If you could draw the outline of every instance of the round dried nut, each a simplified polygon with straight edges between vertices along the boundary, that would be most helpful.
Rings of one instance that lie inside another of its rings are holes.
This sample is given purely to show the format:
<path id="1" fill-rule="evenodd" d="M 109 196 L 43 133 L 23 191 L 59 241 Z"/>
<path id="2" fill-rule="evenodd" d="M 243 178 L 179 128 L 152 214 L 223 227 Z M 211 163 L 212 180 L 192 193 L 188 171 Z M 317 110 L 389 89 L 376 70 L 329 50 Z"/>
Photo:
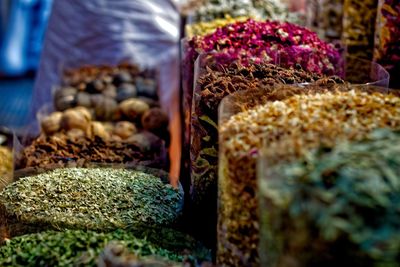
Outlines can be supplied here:
<path id="1" fill-rule="evenodd" d="M 152 108 L 148 110 L 143 114 L 141 121 L 143 128 L 149 131 L 154 132 L 162 130 L 168 128 L 169 119 L 166 113 L 160 108 Z"/>
<path id="2" fill-rule="evenodd" d="M 135 125 L 133 123 L 126 121 L 121 121 L 117 123 L 116 124 L 114 128 L 114 134 L 122 138 L 122 139 L 126 139 L 137 133 L 137 129 Z"/>
<path id="3" fill-rule="evenodd" d="M 102 124 L 106 131 L 110 134 L 112 134 L 114 131 L 114 124 L 110 122 L 102 122 Z"/>
<path id="4" fill-rule="evenodd" d="M 115 117 L 118 109 L 118 105 L 116 101 L 114 99 L 107 97 L 103 97 L 97 102 L 96 103 L 94 107 L 95 111 L 95 115 L 97 120 L 105 121 L 109 121 L 114 120 Z"/>
<path id="5" fill-rule="evenodd" d="M 101 122 L 96 121 L 92 121 L 90 124 L 90 136 L 95 137 L 99 137 L 104 140 L 108 140 L 110 138 L 110 134 L 109 133 Z"/>
<path id="6" fill-rule="evenodd" d="M 43 132 L 47 135 L 51 135 L 59 131 L 61 126 L 61 121 L 63 113 L 61 112 L 53 112 L 48 116 L 44 118 L 41 122 L 41 128 Z"/>
<path id="7" fill-rule="evenodd" d="M 145 131 L 141 132 L 133 135 L 125 141 L 132 143 L 138 146 L 142 152 L 146 152 L 155 151 L 159 150 L 163 143 L 161 139 L 157 136 L 149 132 Z"/>
<path id="8" fill-rule="evenodd" d="M 128 119 L 133 120 L 140 119 L 143 114 L 150 108 L 148 104 L 141 100 L 132 98 L 124 101 L 120 103 L 119 108 L 119 109 L 123 115 L 124 114 Z"/>
<path id="9" fill-rule="evenodd" d="M 79 139 L 84 138 L 86 137 L 86 133 L 85 131 L 81 129 L 74 128 L 67 131 L 66 136 L 73 141 L 75 141 Z"/>
<path id="10" fill-rule="evenodd" d="M 141 100 L 148 104 L 150 108 L 159 107 L 160 107 L 160 105 L 159 101 L 156 100 L 151 98 L 145 97 L 137 97 L 137 99 Z"/>
<path id="11" fill-rule="evenodd" d="M 66 87 L 62 87 L 56 90 L 54 95 L 55 99 L 67 96 L 71 96 L 76 95 L 78 91 L 77 88 L 68 86 Z"/>
<path id="12" fill-rule="evenodd" d="M 156 99 L 158 98 L 157 93 L 157 84 L 154 80 L 150 79 L 146 79 L 139 77 L 138 77 L 135 82 L 136 87 L 138 96 L 142 96 L 147 97 L 154 99 Z"/>
<path id="13" fill-rule="evenodd" d="M 78 111 L 80 113 L 89 121 L 93 120 L 92 119 L 91 111 L 87 108 L 79 106 L 77 107 L 75 107 L 74 110 Z"/>
<path id="14" fill-rule="evenodd" d="M 114 85 L 118 86 L 123 83 L 131 83 L 133 81 L 132 77 L 129 72 L 125 71 L 120 71 L 114 75 L 113 82 Z"/>
<path id="15" fill-rule="evenodd" d="M 102 80 L 98 79 L 94 79 L 96 80 L 89 81 L 86 85 L 85 91 L 89 93 L 96 93 L 101 92 L 104 88 L 105 90 L 105 85 Z"/>
<path id="16" fill-rule="evenodd" d="M 114 100 L 117 96 L 117 90 L 115 86 L 110 84 L 111 85 L 108 85 L 102 93 L 105 97 L 114 98 Z"/>
<path id="17" fill-rule="evenodd" d="M 133 98 L 137 96 L 137 92 L 136 87 L 132 84 L 126 83 L 124 83 L 120 85 L 117 90 L 117 96 L 116 98 L 118 102 L 120 102 L 130 98 Z"/>
<path id="18" fill-rule="evenodd" d="M 54 102 L 56 110 L 61 111 L 63 111 L 76 106 L 77 104 L 77 102 L 76 95 L 67 95 L 69 96 L 64 96 L 59 98 L 55 98 L 55 102 Z"/>
<path id="19" fill-rule="evenodd" d="M 84 110 L 85 108 L 81 107 L 77 107 L 77 108 L 67 110 L 63 113 L 61 121 L 61 127 L 66 130 L 76 129 L 80 129 L 84 131 L 86 131 L 90 123 L 90 113 L 86 108 L 86 111 Z"/>
<path id="20" fill-rule="evenodd" d="M 76 97 L 77 99 L 77 105 L 80 106 L 86 107 L 90 108 L 91 106 L 91 98 L 90 94 L 89 94 L 85 92 L 79 92 Z"/>

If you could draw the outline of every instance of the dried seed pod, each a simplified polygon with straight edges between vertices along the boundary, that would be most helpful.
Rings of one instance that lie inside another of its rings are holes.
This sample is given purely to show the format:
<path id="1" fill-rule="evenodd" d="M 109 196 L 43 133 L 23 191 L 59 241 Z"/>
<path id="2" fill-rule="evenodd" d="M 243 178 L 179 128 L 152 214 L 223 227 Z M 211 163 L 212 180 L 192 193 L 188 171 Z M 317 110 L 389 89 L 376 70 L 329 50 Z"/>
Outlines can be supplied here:
<path id="1" fill-rule="evenodd" d="M 47 135 L 51 135 L 59 131 L 61 126 L 61 121 L 63 114 L 62 112 L 53 112 L 48 116 L 44 118 L 41 122 L 41 128 L 43 132 Z"/>
<path id="2" fill-rule="evenodd" d="M 88 127 L 91 120 L 91 118 L 90 111 L 83 107 L 77 107 L 75 108 L 66 110 L 63 114 L 62 116 L 61 123 L 62 128 L 66 130 L 76 129 L 80 129 L 84 131 L 86 131 Z"/>
<path id="3" fill-rule="evenodd" d="M 167 128 L 168 126 L 169 120 L 167 114 L 160 108 L 152 108 L 148 110 L 143 114 L 141 121 L 143 128 L 147 130 L 152 132 L 156 132 Z"/>
<path id="4" fill-rule="evenodd" d="M 117 123 L 116 124 L 114 128 L 114 134 L 122 138 L 122 139 L 126 139 L 133 135 L 137 133 L 137 129 L 135 125 L 133 123 L 126 121 L 121 121 Z"/>
<path id="5" fill-rule="evenodd" d="M 125 115 L 128 119 L 133 120 L 140 119 L 143 114 L 150 108 L 148 104 L 141 100 L 132 98 L 133 99 L 128 99 L 120 103 L 119 108 L 119 109 L 123 115 Z"/>

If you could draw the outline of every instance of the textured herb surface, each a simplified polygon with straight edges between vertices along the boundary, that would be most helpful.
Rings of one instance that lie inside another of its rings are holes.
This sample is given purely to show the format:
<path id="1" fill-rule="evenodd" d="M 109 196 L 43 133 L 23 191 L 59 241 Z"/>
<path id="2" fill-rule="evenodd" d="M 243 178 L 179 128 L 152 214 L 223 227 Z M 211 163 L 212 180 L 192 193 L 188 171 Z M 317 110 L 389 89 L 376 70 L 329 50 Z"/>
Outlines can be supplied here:
<path id="1" fill-rule="evenodd" d="M 121 230 L 107 233 L 98 233 L 90 231 L 74 230 L 67 230 L 63 232 L 48 231 L 44 232 L 16 237 L 6 242 L 0 249 L 0 266 L 96 266 L 96 260 L 101 252 L 107 244 L 113 241 L 127 248 L 128 251 L 138 256 L 139 258 L 152 255 L 159 256 L 172 261 L 180 262 L 187 257 L 192 257 L 204 260 L 209 260 L 209 251 L 203 247 L 190 237 L 178 232 L 171 230 L 164 229 L 161 231 L 157 231 L 157 236 L 143 231 L 139 237 L 134 233 Z M 155 240 L 162 240 L 166 237 L 171 242 L 168 246 Z"/>
<path id="2" fill-rule="evenodd" d="M 12 181 L 12 175 L 13 161 L 12 152 L 6 147 L 0 146 L 0 191 L 10 182 Z"/>
<path id="3" fill-rule="evenodd" d="M 101 168 L 94 169 L 68 168 L 66 169 L 58 169 L 34 176 L 23 178 L 7 187 L 0 195 L 0 202 L 3 214 L 7 218 L 3 222 L 8 227 L 11 236 L 45 229 L 74 229 L 113 230 L 119 228 L 126 228 L 138 225 L 171 225 L 179 216 L 183 199 L 182 193 L 168 184 L 163 183 L 161 179 L 146 173 L 121 169 Z"/>
<path id="4" fill-rule="evenodd" d="M 348 90 L 307 95 L 296 95 L 280 101 L 269 102 L 250 110 L 242 112 L 234 116 L 220 127 L 221 142 L 219 192 L 218 250 L 217 261 L 226 264 L 235 265 L 258 264 L 259 260 L 257 245 L 259 241 L 259 230 L 258 202 L 255 196 L 257 191 L 256 176 L 256 160 L 260 150 L 264 147 L 276 156 L 288 160 L 303 156 L 320 145 L 331 147 L 339 140 L 359 140 L 363 138 L 374 129 L 386 127 L 400 129 L 400 98 L 393 94 L 385 94 L 378 92 L 364 92 L 351 85 Z"/>
<path id="5" fill-rule="evenodd" d="M 331 150 L 323 147 L 298 161 L 274 165 L 264 166 L 260 182 L 260 194 L 263 205 L 260 209 L 262 221 L 261 240 L 269 249 L 262 252 L 271 265 L 282 266 L 290 260 L 295 261 L 298 266 L 338 266 L 345 263 L 355 266 L 398 266 L 400 258 L 400 234 L 398 230 L 400 226 L 400 168 L 400 132 L 394 133 L 386 129 L 379 129 L 360 142 L 342 142 Z"/>

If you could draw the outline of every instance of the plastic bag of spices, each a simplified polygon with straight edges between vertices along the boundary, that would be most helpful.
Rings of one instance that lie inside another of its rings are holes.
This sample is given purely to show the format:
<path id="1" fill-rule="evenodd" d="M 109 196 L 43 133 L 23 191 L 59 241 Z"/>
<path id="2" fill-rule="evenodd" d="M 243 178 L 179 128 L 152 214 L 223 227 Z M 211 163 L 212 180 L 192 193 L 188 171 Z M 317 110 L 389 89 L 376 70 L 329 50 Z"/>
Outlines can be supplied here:
<path id="1" fill-rule="evenodd" d="M 400 73 L 400 61 L 399 57 L 400 49 L 399 43 L 400 35 L 400 1 L 390 1 L 380 0 L 378 6 L 375 36 L 374 59 L 376 61 L 385 67 L 391 74 L 391 87 L 396 88 L 400 88 L 400 79 L 397 74 Z"/>
<path id="2" fill-rule="evenodd" d="M 343 27 L 342 40 L 343 44 L 347 46 L 349 54 L 356 57 L 363 58 L 371 60 L 372 58 L 374 42 L 374 35 L 377 10 L 378 0 L 368 0 L 364 1 L 350 0 L 344 0 L 343 7 Z"/>
<path id="3" fill-rule="evenodd" d="M 174 174 L 177 178 L 179 167 L 180 134 L 179 127 L 179 64 L 178 60 L 179 50 L 179 28 L 180 20 L 175 1 L 169 0 L 145 1 L 117 1 L 103 0 L 83 1 L 75 0 L 71 1 L 54 1 L 45 40 L 41 62 L 35 85 L 33 96 L 32 118 L 42 105 L 52 101 L 51 90 L 52 86 L 60 84 L 60 74 L 59 67 L 73 61 L 78 68 L 84 65 L 109 65 L 114 66 L 123 62 L 138 64 L 140 68 L 153 70 L 158 73 L 159 95 L 161 107 L 169 116 L 174 133 L 172 139 L 174 154 L 170 157 L 175 159 Z"/>
<path id="4" fill-rule="evenodd" d="M 398 266 L 400 235 L 396 230 L 400 217 L 400 212 L 395 208 L 399 205 L 400 163 L 400 132 L 394 132 L 388 129 L 378 129 L 358 141 L 339 141 L 330 149 L 324 146 L 318 147 L 304 157 L 288 160 L 276 157 L 271 146 L 266 146 L 258 162 L 258 194 L 260 201 L 260 254 L 261 266 L 287 266 L 291 264 L 298 266 L 339 266 L 343 265 L 360 266 Z M 387 173 L 395 174 L 389 179 Z M 278 146 L 273 149 L 283 149 Z"/>
<path id="5" fill-rule="evenodd" d="M 219 133 L 220 147 L 219 154 L 218 211 L 218 237 L 217 260 L 218 265 L 241 266 L 260 265 L 258 245 L 260 240 L 259 209 L 257 194 L 256 163 L 262 149 L 267 148 L 270 153 L 283 160 L 305 157 L 312 151 L 322 145 L 328 149 L 334 147 L 338 140 L 362 140 L 374 129 L 385 127 L 393 129 L 400 129 L 400 97 L 398 92 L 379 87 L 354 85 L 308 85 L 303 88 L 286 85 L 279 85 L 269 89 L 238 92 L 223 99 L 219 115 Z"/>

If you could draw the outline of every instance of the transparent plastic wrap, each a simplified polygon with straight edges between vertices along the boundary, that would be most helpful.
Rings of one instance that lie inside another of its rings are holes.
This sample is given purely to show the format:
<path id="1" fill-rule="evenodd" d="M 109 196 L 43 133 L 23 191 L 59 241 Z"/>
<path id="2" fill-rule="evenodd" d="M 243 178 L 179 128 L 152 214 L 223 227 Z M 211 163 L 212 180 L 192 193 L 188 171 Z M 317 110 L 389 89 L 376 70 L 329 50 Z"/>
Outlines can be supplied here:
<path id="1" fill-rule="evenodd" d="M 270 92 L 264 89 L 238 92 L 223 99 L 219 112 L 219 135 L 218 216 L 218 237 L 217 264 L 222 265 L 247 266 L 260 264 L 258 251 L 259 237 L 259 210 L 257 196 L 256 164 L 260 151 L 264 147 L 268 147 L 271 153 L 283 160 L 288 160 L 306 155 L 311 150 L 322 145 L 332 148 L 337 140 L 359 140 L 365 137 L 368 133 L 377 128 L 388 127 L 394 129 L 400 129 L 400 100 L 399 93 L 385 88 L 366 85 L 305 85 L 302 89 L 300 86 L 278 85 Z"/>
<path id="2" fill-rule="evenodd" d="M 184 193 L 182 187 L 175 188 L 169 184 L 169 175 L 164 171 L 139 165 L 100 164 L 92 162 L 86 164 L 85 168 L 77 167 L 72 164 L 68 166 L 50 165 L 35 168 L 33 173 L 32 168 L 16 170 L 14 183 L 8 185 L 0 194 L 0 204 L 1 226 L 7 238 L 32 233 L 50 230 L 90 230 L 104 232 L 120 229 L 135 230 L 156 227 L 175 226 L 182 215 Z"/>
<path id="3" fill-rule="evenodd" d="M 317 32 L 320 37 L 325 40 L 330 41 L 340 40 L 342 32 L 343 5 L 344 0 L 307 0 L 307 6 L 308 12 L 306 13 L 307 17 L 306 22 L 307 20 L 306 26 L 313 30 Z"/>
<path id="4" fill-rule="evenodd" d="M 342 43 L 347 46 L 348 52 L 351 55 L 357 57 L 371 60 L 373 52 L 375 26 L 377 11 L 378 0 L 367 0 L 363 1 L 353 0 L 344 0 L 343 5 L 343 24 Z"/>
<path id="5" fill-rule="evenodd" d="M 378 62 L 388 70 L 391 75 L 391 82 L 390 86 L 393 88 L 400 88 L 400 79 L 397 74 L 400 73 L 400 60 L 398 56 L 400 52 L 398 42 L 400 38 L 400 1 L 394 1 L 380 0 L 378 6 L 375 36 L 374 61 Z"/>
<path id="6" fill-rule="evenodd" d="M 399 257 L 400 235 L 397 231 L 400 213 L 396 208 L 399 204 L 400 162 L 398 155 L 400 151 L 400 132 L 393 132 L 388 129 L 377 129 L 360 141 L 338 141 L 333 148 L 319 147 L 309 153 L 304 157 L 289 161 L 283 160 L 275 156 L 270 146 L 264 147 L 263 155 L 258 160 L 258 195 L 260 202 L 260 245 L 259 250 L 261 266 L 284 266 L 293 265 L 301 267 L 310 266 L 397 266 Z M 395 174 L 387 176 L 389 172 Z"/>
<path id="7" fill-rule="evenodd" d="M 304 28 L 294 24 L 275 21 L 256 21 L 251 19 L 244 22 L 239 22 L 220 28 L 212 34 L 204 36 L 195 36 L 190 39 L 183 39 L 181 43 L 182 52 L 182 90 L 183 134 L 182 167 L 183 171 L 180 177 L 185 177 L 188 175 L 189 163 L 190 120 L 192 103 L 195 72 L 194 68 L 196 60 L 201 53 L 205 53 L 216 52 L 216 58 L 220 64 L 229 64 L 236 60 L 244 65 L 251 63 L 275 63 L 276 58 L 280 58 L 279 65 L 287 67 L 293 67 L 301 65 L 304 70 L 326 75 L 343 75 L 341 51 L 332 45 L 325 42 L 318 38 L 316 34 Z"/>

